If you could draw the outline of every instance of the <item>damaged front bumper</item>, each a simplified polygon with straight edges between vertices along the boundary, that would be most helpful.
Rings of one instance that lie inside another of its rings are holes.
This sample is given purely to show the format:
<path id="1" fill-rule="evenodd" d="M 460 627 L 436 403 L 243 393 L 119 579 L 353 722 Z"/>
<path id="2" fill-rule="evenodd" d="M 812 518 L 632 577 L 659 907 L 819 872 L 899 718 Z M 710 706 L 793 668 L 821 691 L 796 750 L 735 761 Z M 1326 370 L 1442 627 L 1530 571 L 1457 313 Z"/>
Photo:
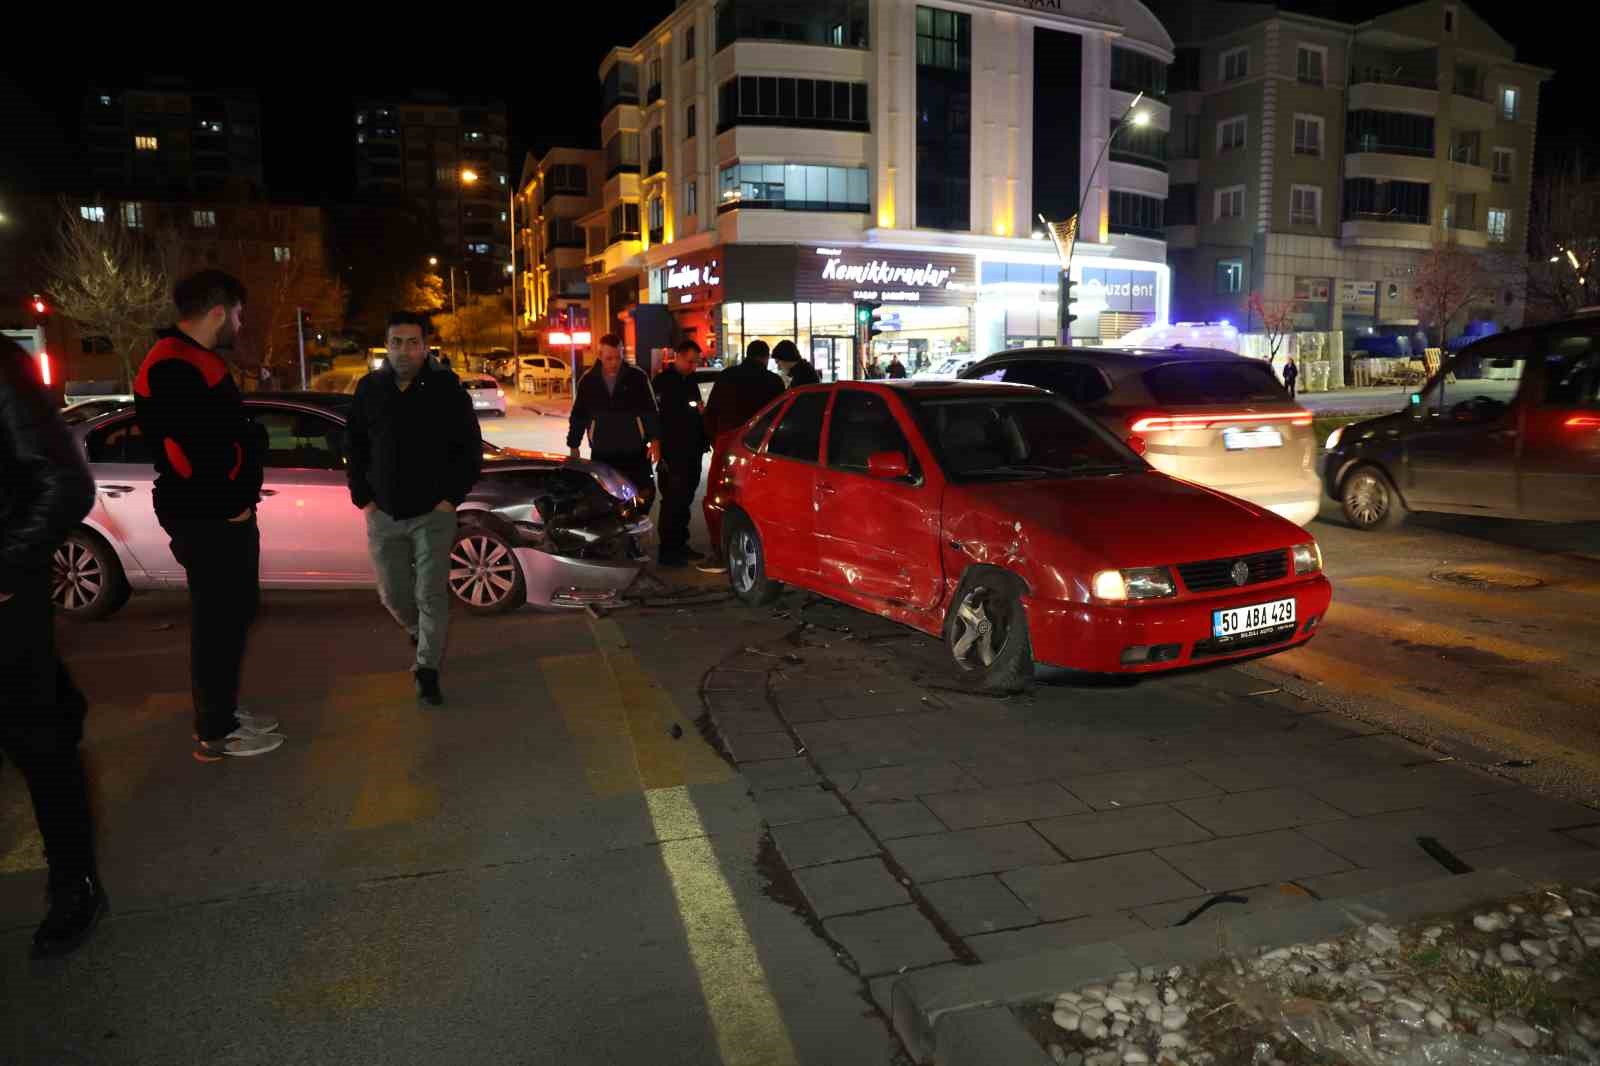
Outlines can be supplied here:
<path id="1" fill-rule="evenodd" d="M 635 582 L 645 562 L 640 540 L 654 530 L 648 517 L 635 520 L 606 538 L 595 538 L 586 544 L 583 557 L 557 553 L 551 548 L 518 547 L 513 549 L 524 576 L 528 604 L 536 606 L 574 609 L 619 606 L 622 602 L 622 593 Z"/>

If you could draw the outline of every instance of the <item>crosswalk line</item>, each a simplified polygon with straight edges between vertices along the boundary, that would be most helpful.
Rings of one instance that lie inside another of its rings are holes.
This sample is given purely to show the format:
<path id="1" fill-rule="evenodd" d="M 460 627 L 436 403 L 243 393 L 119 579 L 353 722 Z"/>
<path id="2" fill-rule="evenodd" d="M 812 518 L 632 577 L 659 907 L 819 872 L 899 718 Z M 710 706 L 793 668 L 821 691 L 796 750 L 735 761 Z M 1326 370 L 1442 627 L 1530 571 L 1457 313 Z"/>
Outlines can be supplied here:
<path id="1" fill-rule="evenodd" d="M 577 749 L 592 793 L 601 798 L 638 792 L 642 785 L 622 696 L 604 656 L 598 652 L 542 657 L 537 661 L 546 686 Z"/>
<path id="2" fill-rule="evenodd" d="M 346 829 L 361 830 L 421 822 L 437 815 L 440 803 L 438 789 L 418 771 L 432 744 L 433 720 L 413 706 L 409 679 L 383 674 L 344 677 L 327 693 L 326 705 L 344 710 L 358 709 L 361 735 L 359 745 L 330 742 L 312 745 L 311 752 L 314 773 L 328 760 L 337 760 L 344 773 L 349 773 L 352 757 L 358 762 L 360 784 L 346 822 Z M 329 773 L 324 779 L 336 780 L 338 775 Z"/>
<path id="3" fill-rule="evenodd" d="M 1398 638 L 1420 645 L 1469 648 L 1515 662 L 1541 664 L 1561 661 L 1565 656 L 1558 652 L 1496 636 L 1459 629 L 1418 617 L 1380 608 L 1363 606 L 1336 599 L 1326 615 L 1325 626 L 1342 628 L 1365 635 Z"/>
<path id="4" fill-rule="evenodd" d="M 1595 611 L 1576 611 L 1554 604 L 1541 593 L 1517 593 L 1449 587 L 1424 579 L 1409 579 L 1383 575 L 1365 575 L 1338 580 L 1337 586 L 1340 591 L 1353 587 L 1357 592 L 1366 591 L 1392 594 L 1406 606 L 1420 599 L 1428 603 L 1469 609 L 1487 615 L 1533 616 L 1548 621 L 1595 622 Z"/>

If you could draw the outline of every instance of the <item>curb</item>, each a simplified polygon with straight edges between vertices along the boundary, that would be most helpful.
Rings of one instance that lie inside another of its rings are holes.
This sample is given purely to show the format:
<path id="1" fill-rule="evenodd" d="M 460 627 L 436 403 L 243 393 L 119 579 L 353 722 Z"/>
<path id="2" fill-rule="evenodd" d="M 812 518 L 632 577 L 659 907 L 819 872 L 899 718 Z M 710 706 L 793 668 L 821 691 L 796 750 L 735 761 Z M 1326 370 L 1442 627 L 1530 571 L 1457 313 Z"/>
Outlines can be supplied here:
<path id="1" fill-rule="evenodd" d="M 1327 900 L 1293 908 L 1246 914 L 1230 922 L 1134 934 L 1120 939 L 977 966 L 940 968 L 904 976 L 891 986 L 891 1023 L 914 1060 L 945 1066 L 1046 1066 L 1052 1062 L 1011 1013 L 1011 1006 L 1051 998 L 1060 992 L 1150 966 L 1194 965 L 1232 951 L 1275 948 L 1338 936 L 1374 922 L 1400 924 L 1521 894 L 1540 885 L 1556 882 L 1600 882 L 1600 855 L 1566 853 L 1531 859 L 1504 867 L 1410 884 L 1363 895 Z"/>

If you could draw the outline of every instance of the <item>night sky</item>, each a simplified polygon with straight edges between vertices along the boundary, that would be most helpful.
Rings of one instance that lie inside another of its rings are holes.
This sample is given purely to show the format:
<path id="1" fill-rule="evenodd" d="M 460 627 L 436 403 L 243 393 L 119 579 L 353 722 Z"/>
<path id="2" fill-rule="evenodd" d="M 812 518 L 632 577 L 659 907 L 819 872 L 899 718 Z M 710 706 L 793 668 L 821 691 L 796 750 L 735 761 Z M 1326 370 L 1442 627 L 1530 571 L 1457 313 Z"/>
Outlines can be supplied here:
<path id="1" fill-rule="evenodd" d="M 8 193 L 67 191 L 79 187 L 77 127 L 83 95 L 91 84 L 137 85 L 146 72 L 182 75 L 197 87 L 250 84 L 261 93 L 266 177 L 271 198 L 284 201 L 335 202 L 350 200 L 353 172 L 348 101 L 359 94 L 415 88 L 498 96 L 511 108 L 513 174 L 519 172 L 523 152 L 561 144 L 597 145 L 599 117 L 598 63 L 611 46 L 635 42 L 674 7 L 672 0 L 624 0 L 604 5 L 561 6 L 559 15 L 498 28 L 474 8 L 470 28 L 441 27 L 442 9 L 413 27 L 380 28 L 359 39 L 317 39 L 316 27 L 292 22 L 223 31 L 192 27 L 193 41 L 180 48 L 116 31 L 118 50 L 64 38 L 35 50 L 41 57 L 36 67 L 12 65 L 0 71 L 0 204 Z M 1529 17 L 1529 5 L 1511 0 L 1485 0 L 1472 6 L 1517 46 L 1518 59 L 1558 70 L 1541 97 L 1540 150 L 1600 143 L 1600 114 L 1594 106 L 1590 38 L 1576 26 Z M 1347 20 L 1393 7 L 1380 0 L 1308 0 L 1283 6 Z M 536 5 L 513 10 L 533 15 L 545 9 Z M 232 47 L 241 48 L 239 61 L 229 61 Z"/>

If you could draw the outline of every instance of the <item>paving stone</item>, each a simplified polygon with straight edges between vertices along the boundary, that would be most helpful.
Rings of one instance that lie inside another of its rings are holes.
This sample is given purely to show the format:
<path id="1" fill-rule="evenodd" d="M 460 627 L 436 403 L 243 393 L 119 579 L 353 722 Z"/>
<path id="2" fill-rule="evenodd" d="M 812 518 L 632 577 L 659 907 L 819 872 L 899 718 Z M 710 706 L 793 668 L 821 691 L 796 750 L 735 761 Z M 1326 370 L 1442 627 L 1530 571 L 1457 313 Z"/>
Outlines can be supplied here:
<path id="1" fill-rule="evenodd" d="M 1078 860 L 1211 839 L 1211 834 L 1173 807 L 1158 805 L 1033 821 L 1035 828 L 1071 859 Z"/>
<path id="2" fill-rule="evenodd" d="M 1296 879 L 1301 884 L 1323 899 L 1335 899 L 1360 895 L 1451 875 L 1433 859 L 1425 857 L 1377 868 L 1361 868 L 1338 873 Z"/>
<path id="3" fill-rule="evenodd" d="M 1299 831 L 1360 868 L 1397 867 L 1424 860 L 1439 870 L 1444 869 L 1419 846 L 1418 837 L 1433 837 L 1452 852 L 1494 845 L 1514 838 L 1529 831 L 1508 814 L 1495 814 L 1482 803 L 1470 806 L 1405 810 L 1302 827 Z"/>
<path id="4" fill-rule="evenodd" d="M 772 835 L 787 865 L 792 869 L 824 863 L 835 862 L 877 854 L 879 847 L 853 817 L 841 817 L 774 827 Z"/>
<path id="5" fill-rule="evenodd" d="M 712 671 L 705 679 L 704 688 L 713 707 L 717 706 L 716 699 L 719 694 L 726 693 L 738 694 L 755 692 L 759 697 L 765 692 L 768 674 L 766 670 L 748 670 L 724 668 L 719 668 Z M 737 701 L 736 695 L 729 699 L 730 704 Z M 765 706 L 764 697 L 760 705 Z"/>
<path id="6" fill-rule="evenodd" d="M 927 974 L 931 972 L 953 970 L 959 968 L 957 963 L 944 963 L 909 971 L 905 973 L 892 973 L 869 979 L 869 988 L 873 1001 L 886 1016 L 892 1015 L 892 995 L 896 984 L 911 977 L 915 974 Z"/>
<path id="7" fill-rule="evenodd" d="M 963 760 L 962 764 L 986 786 L 995 787 L 1058 779 L 1103 768 L 1098 753 L 1087 752 L 1074 747 L 1055 750 L 1010 751 L 1000 752 L 980 758 L 975 757 Z"/>
<path id="8" fill-rule="evenodd" d="M 801 698 L 778 694 L 775 699 L 780 712 L 784 719 L 792 725 L 824 721 L 832 717 L 821 700 Z"/>
<path id="9" fill-rule="evenodd" d="M 1292 884 L 1277 884 L 1228 889 L 1228 893 L 1245 897 L 1246 903 L 1216 903 L 1188 924 L 1225 922 L 1232 918 L 1263 911 L 1310 904 L 1316 901 L 1311 894 Z M 1217 893 L 1209 893 L 1137 908 L 1134 913 L 1145 924 L 1154 929 L 1172 928 L 1214 897 Z"/>
<path id="10" fill-rule="evenodd" d="M 722 736 L 723 743 L 736 762 L 741 763 L 756 761 L 763 761 L 791 756 L 796 753 L 795 743 L 787 732 L 772 732 L 731 735 Z"/>
<path id="11" fill-rule="evenodd" d="M 1352 865 L 1309 838 L 1289 829 L 1161 849 L 1156 853 L 1208 891 L 1221 891 L 1232 885 L 1285 881 L 1348 870 Z"/>
<path id="12" fill-rule="evenodd" d="M 1151 851 L 1080 862 L 1015 870 L 1001 876 L 1003 881 L 1039 916 L 1047 920 L 1063 919 L 1127 909 L 1166 900 L 1188 897 L 1195 894 L 1198 886 Z"/>
<path id="13" fill-rule="evenodd" d="M 1026 784 L 926 796 L 924 802 L 932 812 L 953 829 L 961 829 L 1031 820 L 1087 811 L 1087 807 L 1077 798 L 1051 780 Z"/>
<path id="14" fill-rule="evenodd" d="M 1037 923 L 1037 917 L 995 876 L 985 875 L 936 882 L 919 886 L 922 895 L 951 929 L 963 936 L 992 932 Z"/>
<path id="15" fill-rule="evenodd" d="M 823 918 L 909 903 L 909 894 L 887 869 L 881 859 L 875 857 L 804 868 L 795 872 L 796 879 L 816 913 Z"/>
<path id="16" fill-rule="evenodd" d="M 1563 854 L 1590 855 L 1595 853 L 1587 844 L 1575 841 L 1561 833 L 1545 830 L 1534 830 L 1525 838 L 1480 849 L 1471 849 L 1461 852 L 1459 857 L 1475 870 L 1510 869 L 1529 862 L 1537 862 L 1551 856 Z"/>
<path id="17" fill-rule="evenodd" d="M 771 760 L 743 763 L 739 766 L 739 772 L 755 791 L 792 788 L 800 785 L 816 783 L 818 774 L 808 761 L 802 758 L 784 758 Z"/>
<path id="18" fill-rule="evenodd" d="M 943 832 L 947 828 L 919 799 L 861 803 L 856 806 L 857 813 L 875 835 L 884 840 Z"/>
<path id="19" fill-rule="evenodd" d="M 1147 926 L 1129 914 L 1120 912 L 1040 925 L 966 938 L 968 944 L 984 963 L 1025 957 L 1044 951 L 1109 941 L 1125 935 L 1147 931 Z"/>
<path id="20" fill-rule="evenodd" d="M 1305 786 L 1306 791 L 1355 817 L 1410 808 L 1441 805 L 1468 799 L 1482 791 L 1481 779 L 1468 770 L 1449 764 L 1431 764 L 1423 767 L 1385 771 L 1377 774 L 1315 782 Z"/>
<path id="21" fill-rule="evenodd" d="M 1062 861 L 1058 852 L 1025 823 L 935 834 L 888 841 L 885 846 L 904 870 L 918 882 L 934 881 L 1013 869 L 1028 866 L 1039 866 Z"/>
<path id="22" fill-rule="evenodd" d="M 853 803 L 897 799 L 908 799 L 928 794 L 978 788 L 980 783 L 952 762 L 939 762 L 865 769 L 856 774 L 853 781 L 845 777 L 837 782 Z"/>
<path id="23" fill-rule="evenodd" d="M 1577 829 L 1567 830 L 1565 835 L 1579 841 L 1600 849 L 1600 827 L 1589 827 Z"/>
<path id="24" fill-rule="evenodd" d="M 839 718 L 856 718 L 920 713 L 930 710 L 929 706 L 921 702 L 922 692 L 911 690 L 878 691 L 862 690 L 849 696 L 824 697 L 820 702 L 831 716 Z"/>
<path id="25" fill-rule="evenodd" d="M 949 946 L 915 906 L 907 905 L 868 913 L 827 919 L 823 922 L 824 930 L 850 953 L 864 976 L 886 974 L 900 969 L 953 959 Z"/>
<path id="26" fill-rule="evenodd" d="M 1077 776 L 1062 779 L 1062 783 L 1077 796 L 1096 809 L 1112 809 L 1167 802 L 1221 793 L 1221 788 L 1184 766 L 1163 766 L 1150 768 Z"/>
<path id="27" fill-rule="evenodd" d="M 739 735 L 762 733 L 782 732 L 786 729 L 783 720 L 771 710 L 761 709 L 759 710 L 713 711 L 712 717 L 720 734 L 725 737 Z"/>
<path id="28" fill-rule="evenodd" d="M 1241 835 L 1313 823 L 1345 819 L 1343 812 L 1296 788 L 1274 788 L 1182 801 L 1173 806 L 1217 836 Z"/>
<path id="29" fill-rule="evenodd" d="M 845 816 L 848 812 L 832 791 L 816 787 L 798 788 L 764 792 L 757 795 L 756 802 L 764 820 L 773 826 Z"/>
<path id="30" fill-rule="evenodd" d="M 1500 792 L 1486 798 L 1489 805 L 1506 810 L 1542 829 L 1564 829 L 1600 825 L 1600 810 L 1584 805 L 1555 799 L 1526 789 Z"/>

